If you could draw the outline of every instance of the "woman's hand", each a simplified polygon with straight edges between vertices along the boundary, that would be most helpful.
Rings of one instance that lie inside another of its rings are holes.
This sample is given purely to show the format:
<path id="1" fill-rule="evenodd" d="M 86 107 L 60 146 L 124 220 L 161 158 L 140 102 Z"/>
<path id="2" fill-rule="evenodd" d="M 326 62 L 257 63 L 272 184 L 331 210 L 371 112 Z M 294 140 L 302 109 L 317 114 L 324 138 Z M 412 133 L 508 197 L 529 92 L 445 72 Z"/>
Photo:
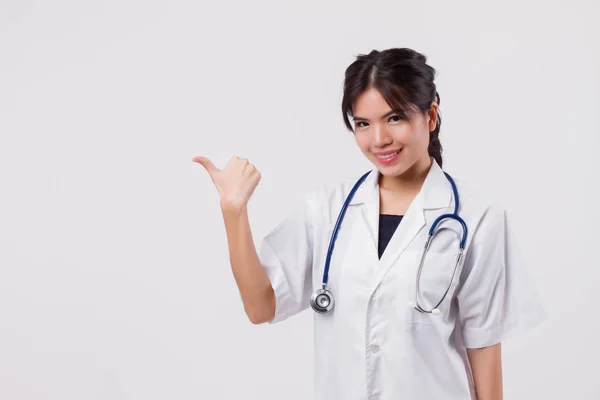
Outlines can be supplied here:
<path id="1" fill-rule="evenodd" d="M 261 179 L 261 173 L 246 159 L 235 156 L 230 160 L 224 169 L 217 168 L 208 158 L 197 156 L 192 159 L 192 161 L 199 163 L 207 170 L 220 195 L 221 210 L 225 211 L 239 213 L 245 209 L 250 198 Z"/>

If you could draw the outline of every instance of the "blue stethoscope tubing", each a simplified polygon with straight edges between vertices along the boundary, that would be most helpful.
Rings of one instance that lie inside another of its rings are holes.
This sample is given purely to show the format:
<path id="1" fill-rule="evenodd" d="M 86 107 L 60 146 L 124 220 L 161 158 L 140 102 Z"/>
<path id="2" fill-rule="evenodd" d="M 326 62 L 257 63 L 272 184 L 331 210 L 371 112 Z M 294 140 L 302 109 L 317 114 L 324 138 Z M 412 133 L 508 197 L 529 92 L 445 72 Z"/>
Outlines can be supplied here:
<path id="1" fill-rule="evenodd" d="M 444 172 L 445 176 L 451 184 L 455 201 L 453 213 L 440 215 L 432 224 L 429 230 L 428 235 L 421 257 L 416 279 L 416 284 L 414 297 L 414 301 L 409 303 L 411 307 L 422 313 L 438 315 L 440 312 L 438 308 L 448 294 L 455 276 L 458 266 L 462 258 L 468 235 L 468 230 L 465 221 L 458 215 L 459 205 L 459 197 L 457 188 L 453 179 L 448 173 Z M 458 253 L 451 280 L 444 294 L 439 302 L 432 309 L 426 309 L 421 306 L 418 298 L 420 277 L 426 256 L 438 225 L 445 219 L 452 219 L 458 221 L 462 227 L 462 237 L 459 246 Z M 339 214 L 331 236 L 327 253 L 321 288 L 313 293 L 310 300 L 310 304 L 314 311 L 320 314 L 330 313 L 334 306 L 334 296 L 328 288 L 328 277 L 330 264 L 338 232 L 349 204 L 357 190 L 371 172 L 372 171 L 368 171 L 357 180 L 346 199 Z"/>

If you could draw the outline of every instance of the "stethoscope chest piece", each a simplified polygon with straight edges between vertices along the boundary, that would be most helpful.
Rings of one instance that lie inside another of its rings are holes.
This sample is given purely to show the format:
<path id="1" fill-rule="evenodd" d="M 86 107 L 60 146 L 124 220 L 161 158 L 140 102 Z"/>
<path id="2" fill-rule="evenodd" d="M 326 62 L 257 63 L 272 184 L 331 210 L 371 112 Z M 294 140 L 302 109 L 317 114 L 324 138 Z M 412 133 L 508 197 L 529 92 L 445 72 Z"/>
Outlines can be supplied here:
<path id="1" fill-rule="evenodd" d="M 332 310 L 334 303 L 334 299 L 332 293 L 323 284 L 323 287 L 313 293 L 310 300 L 310 304 L 313 310 L 318 313 L 324 314 Z"/>

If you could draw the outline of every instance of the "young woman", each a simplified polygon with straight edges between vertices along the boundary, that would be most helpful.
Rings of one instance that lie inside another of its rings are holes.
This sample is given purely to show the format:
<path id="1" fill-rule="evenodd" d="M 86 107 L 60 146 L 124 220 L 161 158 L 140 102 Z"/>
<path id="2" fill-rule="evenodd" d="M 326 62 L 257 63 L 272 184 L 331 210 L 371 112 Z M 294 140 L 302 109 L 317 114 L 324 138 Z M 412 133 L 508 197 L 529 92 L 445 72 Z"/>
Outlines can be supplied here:
<path id="1" fill-rule="evenodd" d="M 234 157 L 222 171 L 202 156 L 192 159 L 205 167 L 219 191 L 229 247 L 231 266 L 249 319 L 255 324 L 282 321 L 312 306 L 315 319 L 315 398 L 324 400 L 393 399 L 497 400 L 502 398 L 501 341 L 511 334 L 541 322 L 546 317 L 520 255 L 506 212 L 464 182 L 456 181 L 442 170 L 442 149 L 439 139 L 441 120 L 438 112 L 440 101 L 434 82 L 435 70 L 426 63 L 426 57 L 410 49 L 390 49 L 359 56 L 346 70 L 342 110 L 345 124 L 353 133 L 360 150 L 375 167 L 366 174 L 331 185 L 321 185 L 305 196 L 304 202 L 266 236 L 257 254 L 249 225 L 246 205 L 260 179 L 260 173 L 248 160 Z"/>

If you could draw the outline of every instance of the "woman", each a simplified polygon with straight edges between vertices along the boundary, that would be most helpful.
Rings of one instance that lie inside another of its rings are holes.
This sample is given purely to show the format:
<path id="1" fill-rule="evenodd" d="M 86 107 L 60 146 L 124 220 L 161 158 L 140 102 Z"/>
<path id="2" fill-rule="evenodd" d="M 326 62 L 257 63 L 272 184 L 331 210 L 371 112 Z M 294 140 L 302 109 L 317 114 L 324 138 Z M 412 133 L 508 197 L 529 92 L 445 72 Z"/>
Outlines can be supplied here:
<path id="1" fill-rule="evenodd" d="M 426 57 L 410 49 L 389 49 L 359 56 L 346 70 L 342 108 L 344 121 L 364 155 L 374 164 L 374 169 L 357 183 L 357 176 L 334 185 L 321 185 L 305 196 L 304 203 L 266 236 L 257 254 L 250 230 L 246 205 L 260 179 L 260 172 L 245 159 L 234 157 L 222 171 L 202 156 L 192 159 L 205 167 L 219 191 L 233 273 L 247 314 L 252 323 L 279 322 L 312 306 L 315 310 L 315 393 L 317 399 L 473 399 L 502 399 L 501 341 L 509 334 L 538 324 L 545 316 L 517 248 L 506 212 L 462 181 L 455 181 L 442 170 L 442 149 L 439 139 L 441 120 L 438 112 L 440 101 L 434 82 L 435 69 L 426 64 Z M 347 204 L 329 263 L 326 288 L 334 300 L 321 302 L 312 295 L 322 287 L 330 240 L 343 204 Z M 438 223 L 421 269 L 421 260 L 428 234 L 437 217 L 455 212 L 465 221 L 466 233 L 459 219 L 447 218 Z M 462 237 L 465 252 L 456 259 Z"/>

